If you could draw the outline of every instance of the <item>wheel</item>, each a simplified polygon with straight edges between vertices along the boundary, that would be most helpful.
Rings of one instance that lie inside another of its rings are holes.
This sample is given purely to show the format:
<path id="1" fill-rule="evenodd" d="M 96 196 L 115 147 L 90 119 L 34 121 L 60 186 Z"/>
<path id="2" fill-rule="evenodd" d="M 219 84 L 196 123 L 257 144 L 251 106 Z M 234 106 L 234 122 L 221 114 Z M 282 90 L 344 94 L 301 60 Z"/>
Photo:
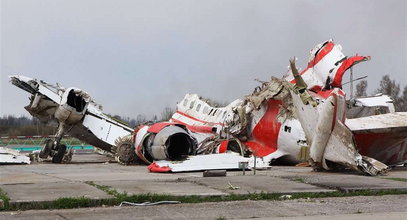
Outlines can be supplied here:
<path id="1" fill-rule="evenodd" d="M 43 159 L 46 159 L 50 154 L 52 149 L 53 141 L 50 139 L 46 139 L 42 148 L 39 154 L 39 157 Z"/>
<path id="2" fill-rule="evenodd" d="M 57 151 L 55 155 L 53 156 L 52 161 L 54 163 L 61 163 L 67 148 L 66 145 L 60 145 L 57 147 Z"/>
<path id="3" fill-rule="evenodd" d="M 72 148 L 70 148 L 64 155 L 61 163 L 67 163 L 71 162 L 72 158 L 74 152 Z"/>

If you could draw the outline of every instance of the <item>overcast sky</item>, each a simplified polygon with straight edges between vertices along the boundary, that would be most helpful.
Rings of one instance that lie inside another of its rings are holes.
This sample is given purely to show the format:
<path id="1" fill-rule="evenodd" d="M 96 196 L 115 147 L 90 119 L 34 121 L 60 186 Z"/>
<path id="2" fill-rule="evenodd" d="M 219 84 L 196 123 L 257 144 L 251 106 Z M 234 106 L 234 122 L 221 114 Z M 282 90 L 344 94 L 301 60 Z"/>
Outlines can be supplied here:
<path id="1" fill-rule="evenodd" d="M 20 74 L 69 87 L 74 86 L 85 90 L 99 103 L 103 105 L 105 112 L 124 116 L 135 117 L 139 114 L 158 115 L 165 106 L 173 107 L 188 93 L 195 93 L 221 101 L 231 101 L 250 93 L 259 84 L 253 79 L 268 80 L 272 76 L 280 77 L 287 71 L 288 59 L 294 56 L 298 57 L 298 67 L 304 68 L 311 48 L 330 38 L 342 45 L 344 54 L 350 56 L 357 54 L 373 56 L 371 61 L 359 64 L 354 69 L 356 76 L 368 75 L 369 92 L 377 88 L 382 75 L 388 74 L 404 87 L 407 83 L 407 8 L 405 0 L 365 1 L 346 0 L 338 1 L 302 1 L 290 0 L 272 1 L 204 0 L 198 1 L 148 0 L 144 1 L 86 0 L 1 0 L 1 37 L 0 114 L 27 115 L 23 107 L 28 104 L 28 93 L 10 84 L 7 75 Z"/>

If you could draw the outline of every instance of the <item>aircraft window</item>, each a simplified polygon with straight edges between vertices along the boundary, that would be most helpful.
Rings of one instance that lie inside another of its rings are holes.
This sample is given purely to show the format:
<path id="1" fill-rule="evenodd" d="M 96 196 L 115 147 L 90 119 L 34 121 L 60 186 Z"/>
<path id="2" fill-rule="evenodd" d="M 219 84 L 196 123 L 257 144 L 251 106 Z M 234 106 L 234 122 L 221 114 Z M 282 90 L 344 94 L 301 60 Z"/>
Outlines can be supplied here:
<path id="1" fill-rule="evenodd" d="M 212 115 L 210 114 L 212 113 L 214 109 L 211 109 L 209 113 L 208 114 L 208 115 Z"/>
<path id="2" fill-rule="evenodd" d="M 190 104 L 189 108 L 190 107 L 191 110 L 194 106 L 195 102 L 196 101 L 192 101 Z"/>
<path id="3" fill-rule="evenodd" d="M 186 107 L 188 102 L 188 99 L 185 99 L 183 103 L 183 106 Z"/>
<path id="4" fill-rule="evenodd" d="M 198 104 L 196 108 L 196 110 L 198 113 L 201 107 L 201 104 Z"/>
<path id="5" fill-rule="evenodd" d="M 206 105 L 203 110 L 203 114 L 207 114 L 208 112 L 208 107 Z"/>
<path id="6" fill-rule="evenodd" d="M 215 110 L 212 115 L 213 116 L 215 116 L 216 112 L 218 111 L 216 110 Z"/>
<path id="7" fill-rule="evenodd" d="M 225 118 L 226 116 L 226 112 L 225 110 L 222 117 Z"/>

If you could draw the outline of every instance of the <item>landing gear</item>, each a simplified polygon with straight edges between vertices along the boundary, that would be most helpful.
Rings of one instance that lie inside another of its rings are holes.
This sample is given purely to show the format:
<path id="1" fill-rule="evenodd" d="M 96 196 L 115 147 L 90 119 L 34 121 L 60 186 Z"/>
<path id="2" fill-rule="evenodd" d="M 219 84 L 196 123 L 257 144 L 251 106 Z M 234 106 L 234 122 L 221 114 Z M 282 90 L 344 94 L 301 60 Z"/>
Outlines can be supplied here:
<path id="1" fill-rule="evenodd" d="M 46 139 L 44 143 L 44 145 L 41 150 L 39 154 L 39 157 L 43 159 L 45 159 L 49 156 L 50 156 L 52 149 L 53 145 L 53 141 L 50 139 Z"/>
<path id="2" fill-rule="evenodd" d="M 57 144 L 57 142 L 52 140 L 53 139 L 47 139 L 44 143 L 44 144 L 39 154 L 39 157 L 43 159 L 47 159 L 48 157 L 52 157 L 52 162 L 54 163 L 69 162 L 72 158 L 73 151 L 71 150 L 70 149 L 67 153 L 67 146 L 62 144 Z"/>
<path id="3" fill-rule="evenodd" d="M 56 151 L 57 152 L 53 155 L 52 160 L 53 163 L 61 163 L 65 154 L 66 150 L 66 145 L 58 145 Z"/>

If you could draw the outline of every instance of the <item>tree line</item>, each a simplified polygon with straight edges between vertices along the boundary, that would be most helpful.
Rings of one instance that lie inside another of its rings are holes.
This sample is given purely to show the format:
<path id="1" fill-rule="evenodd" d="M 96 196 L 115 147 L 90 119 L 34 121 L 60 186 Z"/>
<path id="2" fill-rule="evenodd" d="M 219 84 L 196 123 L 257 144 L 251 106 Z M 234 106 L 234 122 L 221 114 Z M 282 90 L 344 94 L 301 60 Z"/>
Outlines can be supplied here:
<path id="1" fill-rule="evenodd" d="M 393 99 L 395 108 L 396 111 L 403 112 L 407 111 L 407 84 L 401 92 L 400 84 L 395 82 L 397 81 L 391 79 L 389 75 L 384 75 L 381 80 L 379 86 L 371 95 L 380 94 L 378 93 L 384 94 L 389 96 Z M 356 92 L 355 96 L 358 97 L 363 97 L 368 95 L 367 92 L 368 82 L 365 80 L 361 80 L 356 86 Z"/>
<path id="2" fill-rule="evenodd" d="M 48 135 L 56 133 L 56 126 L 41 123 L 37 118 L 21 116 L 19 117 L 9 115 L 0 117 L 0 136 L 12 136 L 25 135 L 29 136 L 36 135 Z M 370 95 L 374 95 L 380 93 L 388 95 L 393 99 L 396 111 L 407 111 L 407 86 L 405 86 L 401 92 L 400 84 L 396 83 L 396 81 L 391 79 L 389 75 L 384 75 L 381 80 L 378 88 Z M 168 121 L 174 113 L 176 108 L 167 107 L 164 108 L 159 116 L 155 115 L 149 118 L 146 115 L 142 114 L 137 115 L 136 118 L 126 117 L 117 115 L 109 116 L 116 120 L 126 124 L 131 127 L 135 127 L 140 124 L 150 121 L 151 122 Z M 361 80 L 356 86 L 356 90 L 355 97 L 361 97 L 368 96 L 367 92 L 368 82 L 365 80 Z M 222 107 L 227 105 L 227 102 L 219 102 L 209 98 L 202 98 L 211 105 L 217 107 Z"/>

